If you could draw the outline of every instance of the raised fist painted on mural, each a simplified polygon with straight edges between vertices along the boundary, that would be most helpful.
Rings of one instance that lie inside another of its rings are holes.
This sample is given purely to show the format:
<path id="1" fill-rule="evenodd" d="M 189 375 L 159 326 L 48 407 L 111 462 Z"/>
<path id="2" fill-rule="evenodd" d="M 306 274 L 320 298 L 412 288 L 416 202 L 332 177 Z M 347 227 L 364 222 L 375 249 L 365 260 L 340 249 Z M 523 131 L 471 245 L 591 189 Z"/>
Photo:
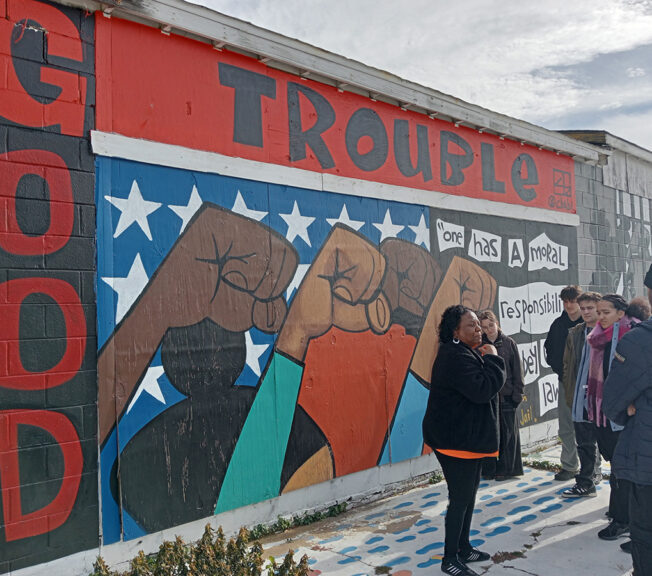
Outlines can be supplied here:
<path id="1" fill-rule="evenodd" d="M 285 318 L 286 306 L 283 294 L 296 270 L 298 259 L 295 249 L 284 237 L 260 223 L 215 205 L 206 203 L 200 208 L 143 291 L 139 298 L 102 349 L 98 359 L 100 438 L 104 442 L 129 400 L 168 329 L 193 325 L 207 319 L 229 332 L 243 332 L 254 326 L 265 332 L 277 332 Z"/>
<path id="2" fill-rule="evenodd" d="M 428 251 L 407 241 L 394 238 L 388 238 L 380 246 L 380 251 L 386 262 L 386 273 L 382 285 L 382 291 L 391 306 L 394 321 L 403 324 L 409 332 L 418 335 L 427 314 L 435 292 L 435 288 L 441 279 L 441 271 Z"/>
<path id="3" fill-rule="evenodd" d="M 303 361 L 310 340 L 324 334 L 333 326 L 347 331 L 358 332 L 371 328 L 375 333 L 382 333 L 388 328 L 391 320 L 391 309 L 388 300 L 379 290 L 385 271 L 385 260 L 375 245 L 345 226 L 336 224 L 310 267 L 293 300 L 284 325 L 277 340 L 277 349 L 297 361 Z"/>
<path id="4" fill-rule="evenodd" d="M 416 340 L 426 317 L 440 275 L 439 268 L 426 250 L 410 242 L 395 238 L 387 239 L 378 248 L 365 238 L 341 226 L 327 240 L 316 262 L 323 259 L 319 273 L 307 276 L 291 305 L 287 320 L 280 334 L 277 348 L 288 354 L 287 342 L 299 342 L 292 356 L 305 362 L 305 368 L 292 429 L 290 433 L 281 484 L 286 491 L 377 465 L 410 363 Z M 336 289 L 342 276 L 351 281 L 366 279 L 357 286 L 358 298 L 351 298 L 345 291 L 346 300 L 339 303 Z M 304 330 L 312 322 L 308 312 L 322 319 L 319 330 Z M 334 294 L 329 301 L 315 286 Z M 330 315 L 329 304 L 336 312 Z M 293 338 L 286 338 L 290 330 Z"/>
<path id="5" fill-rule="evenodd" d="M 476 264 L 459 256 L 455 256 L 447 270 L 431 306 L 414 354 L 411 369 L 423 382 L 430 382 L 431 371 L 438 348 L 438 327 L 443 311 L 451 305 L 462 304 L 474 310 L 492 308 L 496 295 L 497 284 L 495 279 L 486 271 Z"/>

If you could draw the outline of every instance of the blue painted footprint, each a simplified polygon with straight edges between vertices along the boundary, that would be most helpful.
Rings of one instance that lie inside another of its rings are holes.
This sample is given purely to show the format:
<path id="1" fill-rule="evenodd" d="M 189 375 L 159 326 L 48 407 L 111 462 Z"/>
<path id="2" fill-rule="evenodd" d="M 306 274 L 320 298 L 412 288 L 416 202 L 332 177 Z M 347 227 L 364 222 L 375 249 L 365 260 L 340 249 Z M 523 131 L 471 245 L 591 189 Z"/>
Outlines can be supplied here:
<path id="1" fill-rule="evenodd" d="M 498 526 L 491 531 L 486 534 L 486 537 L 493 537 L 510 531 L 511 527 L 502 525 L 504 526 Z"/>
<path id="2" fill-rule="evenodd" d="M 444 542 L 437 542 L 428 545 L 416 551 L 417 554 L 422 555 L 426 554 L 434 550 L 445 547 L 444 546 Z"/>
<path id="3" fill-rule="evenodd" d="M 441 558 L 432 558 L 425 562 L 417 564 L 417 567 L 422 568 L 428 568 L 431 566 L 441 563 Z"/>
<path id="4" fill-rule="evenodd" d="M 563 507 L 564 506 L 560 503 L 556 503 L 541 509 L 542 514 L 543 513 L 548 513 L 559 509 Z"/>
<path id="5" fill-rule="evenodd" d="M 537 516 L 533 514 L 529 514 L 524 516 L 518 520 L 514 522 L 514 524 L 521 525 L 534 520 L 538 517 Z"/>
<path id="6" fill-rule="evenodd" d="M 529 506 L 518 506 L 508 512 L 508 515 L 512 516 L 531 509 L 531 507 Z"/>
<path id="7" fill-rule="evenodd" d="M 480 525 L 483 527 L 491 526 L 491 525 L 505 521 L 505 519 L 506 518 L 498 516 L 500 517 L 494 517 L 487 520 L 483 523 Z"/>

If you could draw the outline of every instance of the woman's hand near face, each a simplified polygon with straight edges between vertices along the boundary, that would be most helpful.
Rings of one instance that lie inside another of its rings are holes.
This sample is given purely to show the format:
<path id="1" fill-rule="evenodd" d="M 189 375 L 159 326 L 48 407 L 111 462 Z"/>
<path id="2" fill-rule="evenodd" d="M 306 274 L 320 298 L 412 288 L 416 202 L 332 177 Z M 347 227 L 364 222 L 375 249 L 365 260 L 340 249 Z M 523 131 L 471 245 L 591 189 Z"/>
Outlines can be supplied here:
<path id="1" fill-rule="evenodd" d="M 491 354 L 497 355 L 497 349 L 491 344 L 486 343 L 482 345 L 475 349 L 482 355 L 489 354 Z"/>

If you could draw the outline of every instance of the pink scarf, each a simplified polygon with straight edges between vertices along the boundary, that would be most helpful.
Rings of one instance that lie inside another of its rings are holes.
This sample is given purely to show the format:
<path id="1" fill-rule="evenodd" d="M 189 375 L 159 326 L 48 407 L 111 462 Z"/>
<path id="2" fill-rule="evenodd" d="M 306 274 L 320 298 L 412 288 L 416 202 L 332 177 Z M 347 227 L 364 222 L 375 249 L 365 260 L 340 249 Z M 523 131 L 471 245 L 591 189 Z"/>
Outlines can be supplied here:
<path id="1" fill-rule="evenodd" d="M 613 339 L 614 328 L 618 325 L 618 341 L 629 331 L 632 322 L 637 323 L 638 321 L 626 316 L 605 330 L 598 323 L 587 337 L 587 341 L 591 347 L 587 387 L 588 409 L 588 418 L 598 426 L 607 427 L 607 419 L 601 410 L 603 394 L 604 378 L 604 373 L 603 369 L 605 348 Z M 617 346 L 613 345 L 610 352 L 612 357 Z"/>

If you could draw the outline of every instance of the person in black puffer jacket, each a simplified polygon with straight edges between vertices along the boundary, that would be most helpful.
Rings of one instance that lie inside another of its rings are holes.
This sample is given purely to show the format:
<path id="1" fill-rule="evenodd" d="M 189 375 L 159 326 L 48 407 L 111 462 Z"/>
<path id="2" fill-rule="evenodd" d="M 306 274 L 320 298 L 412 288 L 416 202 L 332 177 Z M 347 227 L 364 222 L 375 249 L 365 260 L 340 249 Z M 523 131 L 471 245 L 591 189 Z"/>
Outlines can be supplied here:
<path id="1" fill-rule="evenodd" d="M 648 576 L 652 574 L 652 319 L 639 324 L 619 341 L 609 374 L 604 384 L 602 410 L 612 421 L 625 427 L 621 433 L 613 455 L 611 466 L 616 477 L 630 482 L 629 505 L 629 522 L 634 570 L 634 576 Z M 652 265 L 643 281 L 648 290 L 648 297 L 652 305 Z"/>
<path id="2" fill-rule="evenodd" d="M 505 361 L 506 381 L 499 394 L 500 438 L 498 459 L 492 458 L 484 459 L 482 467 L 482 478 L 501 480 L 511 477 L 523 475 L 523 471 L 517 409 L 523 398 L 524 385 L 519 350 L 514 340 L 502 332 L 495 314 L 490 310 L 485 310 L 478 315 L 483 333 L 483 343 L 493 344 L 496 348 L 499 356 Z"/>
<path id="3" fill-rule="evenodd" d="M 461 305 L 455 305 L 444 310 L 439 328 L 439 350 L 433 366 L 429 398 L 423 422 L 424 442 L 433 449 L 442 469 L 448 486 L 449 503 L 445 521 L 445 548 L 441 568 L 444 573 L 460 576 L 478 575 L 468 567 L 466 563 L 490 559 L 490 555 L 473 548 L 469 541 L 471 523 L 480 477 L 482 458 L 497 455 L 499 443 L 498 414 L 498 393 L 505 381 L 505 364 L 493 345 L 483 344 L 479 320 L 473 311 Z"/>

